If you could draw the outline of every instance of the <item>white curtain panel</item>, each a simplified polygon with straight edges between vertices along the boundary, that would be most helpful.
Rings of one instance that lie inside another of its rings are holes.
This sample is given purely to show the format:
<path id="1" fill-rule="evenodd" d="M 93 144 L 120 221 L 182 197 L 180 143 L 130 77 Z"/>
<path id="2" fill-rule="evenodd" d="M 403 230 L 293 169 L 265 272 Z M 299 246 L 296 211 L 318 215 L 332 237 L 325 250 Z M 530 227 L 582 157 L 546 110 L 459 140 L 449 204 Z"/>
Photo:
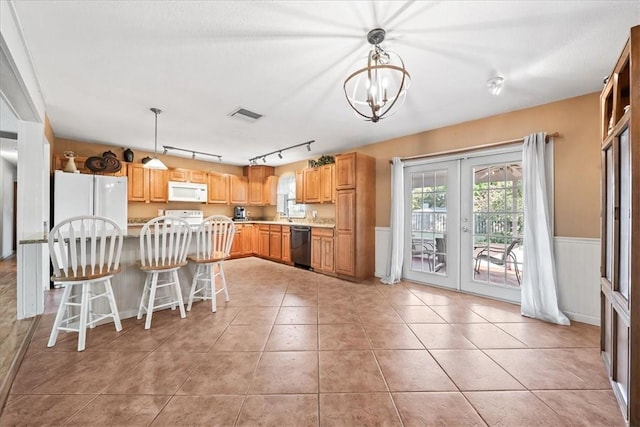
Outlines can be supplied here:
<path id="1" fill-rule="evenodd" d="M 529 135 L 524 139 L 523 150 L 523 177 L 525 225 L 524 230 L 524 243 L 523 247 L 525 271 L 523 277 L 521 289 L 521 309 L 522 315 L 562 325 L 570 325 L 569 319 L 560 310 L 558 304 L 556 274 L 553 249 L 553 231 L 551 227 L 546 179 L 545 151 L 546 147 L 544 131 Z"/>
<path id="2" fill-rule="evenodd" d="M 391 239 L 388 255 L 387 274 L 381 278 L 382 283 L 389 284 L 393 284 L 401 281 L 403 261 L 404 229 L 403 225 L 404 217 L 404 165 L 399 157 L 393 157 L 392 162 L 391 185 L 391 213 L 390 217 Z"/>

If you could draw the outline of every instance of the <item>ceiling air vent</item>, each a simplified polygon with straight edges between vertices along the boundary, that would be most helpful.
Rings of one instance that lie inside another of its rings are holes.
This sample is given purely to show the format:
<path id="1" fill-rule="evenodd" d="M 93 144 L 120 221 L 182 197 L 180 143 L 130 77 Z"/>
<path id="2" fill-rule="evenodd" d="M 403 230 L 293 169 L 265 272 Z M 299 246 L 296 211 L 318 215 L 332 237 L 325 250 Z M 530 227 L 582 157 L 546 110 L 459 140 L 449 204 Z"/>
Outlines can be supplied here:
<path id="1" fill-rule="evenodd" d="M 254 122 L 263 117 L 263 115 L 256 113 L 246 109 L 240 107 L 230 113 L 229 112 L 229 116 L 251 122 Z"/>

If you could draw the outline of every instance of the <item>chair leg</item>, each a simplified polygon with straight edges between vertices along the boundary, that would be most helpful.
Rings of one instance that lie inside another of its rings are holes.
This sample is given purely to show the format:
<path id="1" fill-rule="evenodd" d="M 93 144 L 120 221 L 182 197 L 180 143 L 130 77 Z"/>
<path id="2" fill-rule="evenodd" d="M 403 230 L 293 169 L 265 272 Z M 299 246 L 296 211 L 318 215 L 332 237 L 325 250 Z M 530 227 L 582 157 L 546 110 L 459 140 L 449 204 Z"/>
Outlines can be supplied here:
<path id="1" fill-rule="evenodd" d="M 213 263 L 208 265 L 209 271 L 209 277 L 211 293 L 212 305 L 212 312 L 217 312 L 217 304 L 216 283 L 216 279 L 217 273 L 216 275 Z"/>
<path id="2" fill-rule="evenodd" d="M 156 289 L 158 277 L 158 272 L 153 272 L 152 274 L 150 287 L 149 296 L 146 313 L 145 330 L 150 328 L 153 312 L 156 293 Z"/>
<path id="3" fill-rule="evenodd" d="M 66 304 L 68 300 L 72 285 L 63 285 L 64 287 L 63 294 L 61 298 L 55 319 L 47 346 L 52 347 L 55 345 L 57 338 L 59 330 L 58 329 L 61 324 L 63 320 L 64 314 L 66 311 Z"/>
<path id="4" fill-rule="evenodd" d="M 143 310 L 144 306 L 145 298 L 149 289 L 150 279 L 150 274 L 146 272 L 144 286 L 141 298 L 138 312 L 137 317 L 138 320 L 142 319 Z"/>
<path id="5" fill-rule="evenodd" d="M 222 263 L 219 263 L 218 266 L 219 270 L 219 274 L 221 277 L 222 285 L 224 294 L 225 302 L 229 302 L 230 300 L 226 282 L 226 280 L 223 269 Z"/>
<path id="6" fill-rule="evenodd" d="M 86 339 L 86 333 L 87 321 L 89 306 L 89 289 L 90 285 L 87 283 L 82 283 L 82 291 L 79 322 L 78 331 L 79 334 L 78 339 L 78 351 L 82 351 L 85 349 Z"/>
<path id="7" fill-rule="evenodd" d="M 111 310 L 115 325 L 116 331 L 121 331 L 122 327 L 117 307 L 113 291 L 112 292 L 111 281 L 112 280 L 108 279 L 104 282 L 105 289 L 107 293 L 107 296 Z"/>
<path id="8" fill-rule="evenodd" d="M 179 282 L 178 274 L 177 270 L 173 270 L 172 274 L 174 281 L 174 288 L 176 293 L 177 299 L 179 303 L 178 307 L 180 311 L 180 314 L 181 318 L 185 318 L 186 316 L 183 300 L 181 288 Z"/>
<path id="9" fill-rule="evenodd" d="M 199 274 L 200 274 L 201 265 L 197 263 L 195 272 L 193 278 L 187 307 L 187 311 L 191 311 L 193 301 Z"/>

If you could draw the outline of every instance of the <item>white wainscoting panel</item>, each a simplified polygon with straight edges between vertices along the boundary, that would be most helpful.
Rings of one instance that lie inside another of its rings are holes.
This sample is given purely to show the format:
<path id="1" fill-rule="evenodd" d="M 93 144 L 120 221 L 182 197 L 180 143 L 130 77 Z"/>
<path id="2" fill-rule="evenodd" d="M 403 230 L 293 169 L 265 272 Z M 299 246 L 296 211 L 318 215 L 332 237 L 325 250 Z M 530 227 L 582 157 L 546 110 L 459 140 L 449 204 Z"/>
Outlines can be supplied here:
<path id="1" fill-rule="evenodd" d="M 558 287 L 559 306 L 570 319 L 577 321 L 596 325 L 600 325 L 600 239 L 560 237 L 556 236 L 554 240 L 554 246 Z"/>
<path id="2" fill-rule="evenodd" d="M 375 227 L 375 268 L 374 275 L 379 278 L 380 278 L 387 274 L 387 265 L 389 254 L 389 249 L 391 237 L 390 234 L 390 227 Z"/>

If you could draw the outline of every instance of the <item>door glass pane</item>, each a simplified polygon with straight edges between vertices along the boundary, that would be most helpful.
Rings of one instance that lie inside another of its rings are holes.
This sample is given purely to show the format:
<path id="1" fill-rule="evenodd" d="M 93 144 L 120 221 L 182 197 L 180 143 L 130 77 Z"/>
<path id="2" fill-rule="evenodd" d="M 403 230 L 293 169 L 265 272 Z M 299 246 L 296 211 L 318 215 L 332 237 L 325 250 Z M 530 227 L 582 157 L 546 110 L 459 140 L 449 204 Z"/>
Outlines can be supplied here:
<path id="1" fill-rule="evenodd" d="M 613 161 L 613 147 L 609 146 L 605 152 L 606 176 L 606 192 L 605 196 L 606 216 L 605 232 L 607 236 L 604 236 L 605 242 L 605 252 L 606 256 L 605 271 L 605 276 L 610 283 L 612 282 L 613 270 L 612 266 L 613 258 L 614 226 L 614 220 L 613 216 L 614 208 L 614 184 Z"/>
<path id="2" fill-rule="evenodd" d="M 620 258 L 619 291 L 627 300 L 629 298 L 630 268 L 629 257 L 630 251 L 630 237 L 631 231 L 630 224 L 631 206 L 630 208 L 631 191 L 630 160 L 631 158 L 629 150 L 629 131 L 628 128 L 620 135 L 620 147 L 619 151 L 620 155 L 620 249 Z"/>
<path id="3" fill-rule="evenodd" d="M 523 261 L 522 244 L 524 218 L 522 192 L 522 164 L 518 162 L 473 167 L 473 228 L 473 275 L 475 281 L 500 286 L 519 287 L 522 279 L 522 265 Z"/>
<path id="4" fill-rule="evenodd" d="M 412 196 L 411 231 L 412 235 L 411 254 L 412 258 L 411 265 L 412 270 L 442 275 L 447 275 L 447 246 L 446 241 L 447 219 L 447 170 L 438 170 L 411 174 Z"/>

